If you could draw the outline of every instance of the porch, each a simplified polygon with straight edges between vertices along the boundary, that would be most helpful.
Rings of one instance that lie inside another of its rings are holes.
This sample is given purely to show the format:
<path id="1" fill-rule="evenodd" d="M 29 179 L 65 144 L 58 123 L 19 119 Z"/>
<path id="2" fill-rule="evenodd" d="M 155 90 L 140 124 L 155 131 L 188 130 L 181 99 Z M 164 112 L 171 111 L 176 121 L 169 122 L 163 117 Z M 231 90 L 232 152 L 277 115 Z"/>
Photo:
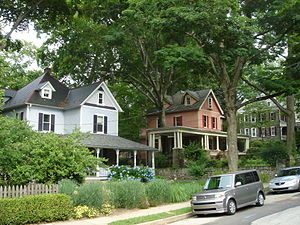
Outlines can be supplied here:
<path id="1" fill-rule="evenodd" d="M 118 136 L 103 134 L 92 134 L 82 142 L 87 147 L 92 151 L 96 158 L 105 158 L 109 161 L 106 162 L 107 166 L 118 165 L 125 165 L 133 167 L 144 166 L 151 167 L 154 171 L 155 167 L 155 159 L 154 154 L 158 149 L 129 140 Z M 106 180 L 110 171 L 106 168 L 98 167 L 97 170 L 90 174 L 87 180 Z"/>
<path id="2" fill-rule="evenodd" d="M 179 126 L 175 127 L 162 127 L 160 128 L 148 129 L 148 145 L 151 147 L 156 148 L 162 153 L 169 156 L 169 160 L 171 165 L 178 165 L 179 161 L 179 154 L 181 150 L 191 142 L 198 143 L 204 149 L 208 151 L 210 156 L 215 157 L 220 154 L 224 154 L 228 151 L 227 138 L 227 132 L 217 131 L 210 131 L 193 128 Z M 243 135 L 238 135 L 238 146 L 240 155 L 246 154 L 246 152 L 249 147 L 249 136 Z"/>

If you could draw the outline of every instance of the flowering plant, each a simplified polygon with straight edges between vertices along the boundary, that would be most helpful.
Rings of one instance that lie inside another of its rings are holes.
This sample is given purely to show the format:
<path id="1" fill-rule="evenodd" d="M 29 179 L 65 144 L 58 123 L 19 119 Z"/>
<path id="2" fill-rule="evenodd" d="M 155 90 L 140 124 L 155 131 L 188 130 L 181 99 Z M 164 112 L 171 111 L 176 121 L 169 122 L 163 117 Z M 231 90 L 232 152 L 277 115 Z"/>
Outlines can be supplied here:
<path id="1" fill-rule="evenodd" d="M 154 179 L 154 172 L 152 168 L 146 167 L 139 167 L 133 168 L 125 166 L 111 166 L 110 168 L 110 172 L 108 176 L 108 177 L 113 179 L 116 180 L 138 180 L 142 182 L 148 182 Z"/>

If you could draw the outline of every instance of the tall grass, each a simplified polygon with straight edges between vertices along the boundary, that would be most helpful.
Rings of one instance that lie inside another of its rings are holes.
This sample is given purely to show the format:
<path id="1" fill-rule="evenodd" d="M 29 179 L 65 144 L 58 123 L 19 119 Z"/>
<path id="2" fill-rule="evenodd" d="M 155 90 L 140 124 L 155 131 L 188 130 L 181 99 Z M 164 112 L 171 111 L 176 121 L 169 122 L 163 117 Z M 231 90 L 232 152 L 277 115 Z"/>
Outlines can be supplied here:
<path id="1" fill-rule="evenodd" d="M 72 196 L 74 192 L 77 187 L 77 183 L 72 180 L 68 179 L 64 179 L 62 180 L 58 183 L 59 185 L 59 193 L 66 194 L 71 197 L 72 197 Z"/>
<path id="2" fill-rule="evenodd" d="M 126 181 L 114 182 L 110 182 L 106 184 L 106 186 L 110 191 L 111 195 L 110 196 L 110 200 L 112 204 L 118 208 L 132 208 L 139 207 L 142 203 L 147 201 L 145 186 L 144 184 L 139 181 L 135 180 L 128 180 Z"/>
<path id="3" fill-rule="evenodd" d="M 176 183 L 172 183 L 170 187 L 171 189 L 171 197 L 170 202 L 175 203 L 180 202 L 187 201 L 192 198 L 190 197 L 194 194 L 201 191 L 203 188 L 203 182 L 174 182 Z"/>
<path id="4" fill-rule="evenodd" d="M 168 181 L 161 179 L 157 179 L 155 180 L 150 182 L 146 184 L 146 192 L 148 200 L 150 204 L 150 206 L 154 206 L 165 202 L 170 202 L 171 192 L 170 184 Z"/>

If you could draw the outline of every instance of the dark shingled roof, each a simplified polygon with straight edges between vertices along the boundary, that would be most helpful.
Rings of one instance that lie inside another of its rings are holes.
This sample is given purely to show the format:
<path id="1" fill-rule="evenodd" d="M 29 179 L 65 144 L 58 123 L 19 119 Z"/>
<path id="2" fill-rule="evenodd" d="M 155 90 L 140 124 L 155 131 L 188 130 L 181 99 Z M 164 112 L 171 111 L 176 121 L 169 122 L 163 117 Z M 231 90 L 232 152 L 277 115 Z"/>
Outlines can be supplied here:
<path id="1" fill-rule="evenodd" d="M 5 90 L 4 96 L 12 98 L 4 104 L 4 110 L 8 110 L 14 108 L 27 104 L 36 104 L 41 105 L 61 108 L 66 109 L 77 107 L 91 94 L 100 83 L 96 83 L 82 87 L 73 89 L 70 89 L 61 83 L 50 75 L 50 70 L 45 70 L 44 74 L 33 81 L 21 89 L 17 91 L 13 90 Z M 41 87 L 47 83 L 49 81 L 55 90 L 52 94 L 52 99 L 46 99 L 41 97 L 39 93 Z"/>
<path id="2" fill-rule="evenodd" d="M 166 99 L 171 105 L 166 109 L 166 113 L 171 113 L 187 111 L 199 110 L 199 108 L 205 100 L 211 89 L 202 89 L 204 90 L 194 91 L 179 91 L 172 96 L 167 96 Z M 187 93 L 188 94 L 193 97 L 196 101 L 197 102 L 192 105 L 184 105 L 184 97 Z M 156 109 L 151 112 L 147 115 L 155 115 L 159 113 L 160 111 Z"/>
<path id="3" fill-rule="evenodd" d="M 99 148 L 113 149 L 128 150 L 151 151 L 159 151 L 155 148 L 153 148 L 146 145 L 135 142 L 132 141 L 118 136 L 103 134 L 90 134 L 90 137 L 87 138 L 81 143 L 88 147 Z"/>

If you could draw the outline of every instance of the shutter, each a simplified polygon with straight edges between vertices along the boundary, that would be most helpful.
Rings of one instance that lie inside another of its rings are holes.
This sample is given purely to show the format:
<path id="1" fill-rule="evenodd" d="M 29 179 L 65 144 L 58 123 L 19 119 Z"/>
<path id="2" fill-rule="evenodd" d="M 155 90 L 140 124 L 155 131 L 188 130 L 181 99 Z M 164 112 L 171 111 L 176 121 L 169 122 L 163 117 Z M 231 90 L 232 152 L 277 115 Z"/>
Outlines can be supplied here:
<path id="1" fill-rule="evenodd" d="M 43 117 L 43 113 L 39 113 L 38 124 L 38 131 L 42 131 L 43 129 L 42 130 Z"/>
<path id="2" fill-rule="evenodd" d="M 54 132 L 55 130 L 55 115 L 53 114 L 51 114 L 51 131 Z"/>
<path id="3" fill-rule="evenodd" d="M 93 128 L 93 133 L 97 133 L 97 115 L 94 115 Z"/>
<path id="4" fill-rule="evenodd" d="M 20 115 L 20 120 L 24 120 L 24 112 L 21 112 Z"/>
<path id="5" fill-rule="evenodd" d="M 108 126 L 107 121 L 107 116 L 104 116 L 104 134 L 107 134 L 107 130 Z"/>
<path id="6" fill-rule="evenodd" d="M 176 126 L 176 117 L 173 117 L 173 126 Z"/>

